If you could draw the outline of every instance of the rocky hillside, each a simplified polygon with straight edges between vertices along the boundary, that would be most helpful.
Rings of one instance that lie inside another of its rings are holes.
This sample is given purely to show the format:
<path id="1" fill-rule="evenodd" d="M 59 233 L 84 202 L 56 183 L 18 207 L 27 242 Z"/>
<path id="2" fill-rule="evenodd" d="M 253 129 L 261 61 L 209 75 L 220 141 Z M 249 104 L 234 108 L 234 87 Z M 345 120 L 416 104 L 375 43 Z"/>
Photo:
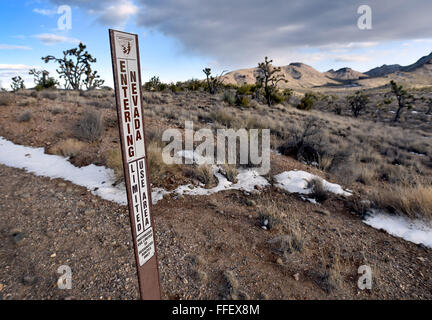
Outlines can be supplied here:
<path id="1" fill-rule="evenodd" d="M 340 85 L 342 88 L 346 88 L 347 81 L 356 83 L 360 86 L 371 88 L 382 86 L 386 84 L 392 79 L 411 86 L 423 86 L 432 85 L 432 53 L 421 58 L 416 63 L 406 66 L 402 66 L 398 64 L 386 65 L 372 69 L 364 73 L 359 72 L 348 67 L 342 68 L 336 71 L 332 69 L 326 72 L 320 72 L 307 64 L 301 63 L 292 63 L 286 66 L 281 66 L 281 72 L 289 82 L 279 84 L 282 88 L 287 87 L 298 89 L 322 87 L 330 86 L 333 87 Z M 224 76 L 224 82 L 238 85 L 255 83 L 257 74 L 257 68 L 250 68 L 232 71 Z"/>

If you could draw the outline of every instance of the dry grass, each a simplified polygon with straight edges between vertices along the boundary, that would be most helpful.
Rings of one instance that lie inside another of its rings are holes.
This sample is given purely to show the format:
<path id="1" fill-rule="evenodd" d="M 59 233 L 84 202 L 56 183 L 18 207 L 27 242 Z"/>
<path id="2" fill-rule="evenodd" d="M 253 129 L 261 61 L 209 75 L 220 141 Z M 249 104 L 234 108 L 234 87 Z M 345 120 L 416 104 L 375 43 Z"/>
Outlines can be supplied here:
<path id="1" fill-rule="evenodd" d="M 237 183 L 237 179 L 238 171 L 235 165 L 224 164 L 221 169 L 221 173 L 227 178 L 227 180 L 233 183 Z"/>
<path id="2" fill-rule="evenodd" d="M 372 196 L 375 205 L 379 207 L 387 210 L 392 213 L 403 214 L 413 218 L 422 218 L 426 220 L 432 221 L 432 186 L 416 185 L 418 186 L 399 186 L 383 188 Z"/>
<path id="3" fill-rule="evenodd" d="M 318 178 L 313 178 L 307 182 L 307 188 L 311 188 L 311 193 L 308 195 L 314 199 L 319 202 L 323 202 L 329 198 L 330 194 L 324 186 L 323 183 L 322 179 Z"/>
<path id="4" fill-rule="evenodd" d="M 7 93 L 0 93 L 0 106 L 8 106 L 13 104 L 15 100 L 13 94 Z"/>
<path id="5" fill-rule="evenodd" d="M 67 157 L 74 157 L 78 155 L 79 153 L 86 145 L 84 142 L 79 141 L 75 139 L 70 138 L 70 139 L 63 140 L 58 143 L 52 147 L 50 151 L 54 154 L 61 155 Z"/>
<path id="6" fill-rule="evenodd" d="M 107 151 L 105 157 L 106 155 L 106 164 L 109 168 L 113 169 L 117 180 L 119 180 L 123 179 L 124 175 L 123 167 L 123 163 L 121 150 L 120 148 L 116 148 Z"/>
<path id="7" fill-rule="evenodd" d="M 88 111 L 83 114 L 74 129 L 74 133 L 75 137 L 82 141 L 93 142 L 99 140 L 103 132 L 104 128 L 103 122 L 102 113 L 97 111 L 91 110 L 93 111 Z"/>
<path id="8" fill-rule="evenodd" d="M 157 141 L 151 141 L 147 146 L 147 158 L 150 174 L 149 178 L 151 183 L 158 185 L 163 185 L 164 180 L 168 177 L 174 178 L 176 174 L 180 171 L 179 169 L 179 165 L 168 165 L 164 163 L 162 156 L 162 150 Z"/>

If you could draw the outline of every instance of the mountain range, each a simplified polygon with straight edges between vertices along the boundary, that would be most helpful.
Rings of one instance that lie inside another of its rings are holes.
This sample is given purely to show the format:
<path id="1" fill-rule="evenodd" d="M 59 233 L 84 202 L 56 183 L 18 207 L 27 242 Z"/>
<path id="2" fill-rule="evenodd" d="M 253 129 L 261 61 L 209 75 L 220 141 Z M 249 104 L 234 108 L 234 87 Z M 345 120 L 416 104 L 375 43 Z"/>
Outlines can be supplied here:
<path id="1" fill-rule="evenodd" d="M 380 67 L 374 68 L 366 72 L 362 73 L 347 67 L 336 70 L 331 69 L 325 72 L 321 72 L 306 64 L 297 62 L 285 66 L 281 66 L 281 72 L 289 82 L 280 84 L 280 88 L 288 87 L 296 89 L 307 88 L 314 88 L 333 87 L 337 88 L 358 87 L 372 88 L 385 85 L 392 79 L 406 85 L 413 86 L 432 86 L 432 53 L 421 58 L 416 62 L 407 66 L 402 66 L 398 64 L 388 65 L 385 64 Z M 250 68 L 237 70 L 227 73 L 224 77 L 224 83 L 229 83 L 238 85 L 255 83 L 258 72 L 257 68 Z"/>

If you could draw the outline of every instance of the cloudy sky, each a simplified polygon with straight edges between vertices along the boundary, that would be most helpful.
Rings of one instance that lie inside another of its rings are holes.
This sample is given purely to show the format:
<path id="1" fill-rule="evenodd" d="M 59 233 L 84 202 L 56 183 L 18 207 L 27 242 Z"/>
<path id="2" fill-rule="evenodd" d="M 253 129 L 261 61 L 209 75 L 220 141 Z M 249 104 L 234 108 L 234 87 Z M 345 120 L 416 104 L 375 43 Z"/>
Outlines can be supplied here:
<path id="1" fill-rule="evenodd" d="M 40 58 L 46 55 L 61 55 L 63 50 L 74 47 L 81 41 L 87 45 L 89 50 L 98 60 L 96 67 L 108 85 L 112 85 L 112 80 L 108 33 L 108 27 L 139 34 L 144 81 L 156 74 L 165 82 L 204 77 L 201 70 L 208 65 L 215 71 L 253 67 L 266 55 L 272 58 L 278 66 L 296 62 L 303 62 L 323 71 L 347 66 L 363 72 L 380 65 L 398 63 L 405 66 L 432 52 L 432 31 L 431 24 L 432 0 L 376 0 L 372 1 L 344 0 L 275 0 L 271 1 L 251 0 L 111 0 L 88 1 L 84 0 L 28 0 L 18 1 L 0 0 L 0 86 L 9 87 L 11 76 L 20 75 L 25 78 L 27 86 L 33 86 L 32 79 L 27 74 L 29 68 L 44 68 L 55 73 L 55 65 L 43 63 Z M 58 21 L 65 12 L 58 13 L 65 4 L 71 7 L 71 29 L 59 29 Z M 371 29 L 358 28 L 358 19 L 364 17 L 364 12 L 358 8 L 367 4 L 371 9 Z"/>

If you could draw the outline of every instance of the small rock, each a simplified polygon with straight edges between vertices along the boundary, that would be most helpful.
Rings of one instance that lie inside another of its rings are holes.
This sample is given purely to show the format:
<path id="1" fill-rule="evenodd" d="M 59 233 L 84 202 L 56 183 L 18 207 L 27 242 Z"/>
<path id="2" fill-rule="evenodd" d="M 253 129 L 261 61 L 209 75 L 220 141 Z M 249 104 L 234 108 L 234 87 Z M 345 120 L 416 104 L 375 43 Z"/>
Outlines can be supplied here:
<path id="1" fill-rule="evenodd" d="M 55 258 L 56 257 L 56 253 L 54 253 L 50 255 L 51 258 Z"/>
<path id="2" fill-rule="evenodd" d="M 84 201 L 81 200 L 77 202 L 77 206 L 80 207 L 85 207 L 86 205 Z"/>
<path id="3" fill-rule="evenodd" d="M 15 243 L 18 243 L 25 238 L 25 234 L 19 229 L 15 229 L 11 230 L 11 235 Z"/>
<path id="4" fill-rule="evenodd" d="M 25 275 L 22 279 L 22 283 L 25 285 L 33 285 L 35 282 L 36 284 L 37 278 L 33 275 Z"/>
<path id="5" fill-rule="evenodd" d="M 425 262 L 425 258 L 421 257 L 418 257 L 418 260 L 422 261 L 420 262 Z"/>
<path id="6" fill-rule="evenodd" d="M 301 274 L 297 273 L 293 275 L 293 278 L 297 281 L 299 281 L 300 275 Z"/>
<path id="7" fill-rule="evenodd" d="M 281 258 L 279 258 L 281 257 L 277 258 L 276 263 L 279 265 L 283 265 L 283 262 Z"/>
<path id="8" fill-rule="evenodd" d="M 94 209 L 87 209 L 89 210 L 85 210 L 85 215 L 93 216 L 96 212 Z"/>
<path id="9" fill-rule="evenodd" d="M 267 230 L 267 227 L 266 226 L 262 226 L 260 227 L 264 230 Z"/>
<path id="10" fill-rule="evenodd" d="M 66 183 L 62 182 L 61 182 L 57 185 L 60 187 L 65 187 L 68 185 Z"/>

